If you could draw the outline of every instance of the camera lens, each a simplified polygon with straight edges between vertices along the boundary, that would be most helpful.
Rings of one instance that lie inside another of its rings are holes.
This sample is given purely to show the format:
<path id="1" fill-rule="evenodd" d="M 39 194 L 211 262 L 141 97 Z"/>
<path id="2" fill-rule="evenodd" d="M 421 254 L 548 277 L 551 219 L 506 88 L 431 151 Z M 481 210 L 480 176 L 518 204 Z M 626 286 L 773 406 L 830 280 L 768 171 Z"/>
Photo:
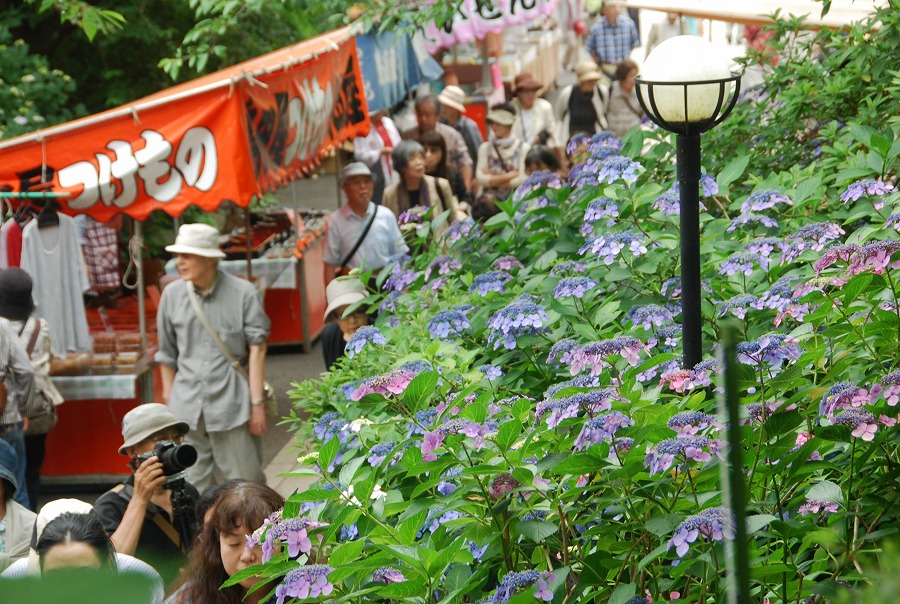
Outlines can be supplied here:
<path id="1" fill-rule="evenodd" d="M 163 466 L 163 470 L 166 475 L 174 474 L 182 471 L 196 463 L 198 456 L 197 450 L 192 446 L 188 444 L 184 444 L 176 445 L 168 441 L 164 441 L 157 444 L 155 452 Z"/>

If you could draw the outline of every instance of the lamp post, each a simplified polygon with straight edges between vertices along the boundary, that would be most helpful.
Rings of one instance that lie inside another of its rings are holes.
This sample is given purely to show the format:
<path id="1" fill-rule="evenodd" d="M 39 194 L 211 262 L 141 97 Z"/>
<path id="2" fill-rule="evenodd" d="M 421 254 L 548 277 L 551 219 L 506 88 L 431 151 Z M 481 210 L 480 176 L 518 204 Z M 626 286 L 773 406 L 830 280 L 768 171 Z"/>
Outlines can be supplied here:
<path id="1" fill-rule="evenodd" d="M 694 36 L 676 36 L 660 44 L 648 56 L 636 81 L 638 101 L 650 120 L 662 128 L 676 134 L 676 159 L 680 206 L 682 319 L 684 350 L 683 359 L 684 369 L 691 369 L 702 360 L 702 337 L 699 222 L 700 135 L 725 119 L 734 107 L 740 88 L 740 75 L 733 75 L 726 60 L 717 59 L 713 45 L 702 38 Z"/>

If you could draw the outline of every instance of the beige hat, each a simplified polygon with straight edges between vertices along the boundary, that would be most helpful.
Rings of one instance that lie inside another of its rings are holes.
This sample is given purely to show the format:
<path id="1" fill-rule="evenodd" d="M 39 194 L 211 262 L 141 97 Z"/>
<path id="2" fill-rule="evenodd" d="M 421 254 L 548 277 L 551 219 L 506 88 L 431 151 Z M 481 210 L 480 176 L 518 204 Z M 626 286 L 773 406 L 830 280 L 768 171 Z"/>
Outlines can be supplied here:
<path id="1" fill-rule="evenodd" d="M 602 77 L 600 72 L 596 70 L 590 70 L 582 72 L 578 75 L 578 82 L 583 83 L 589 81 L 599 81 Z"/>
<path id="2" fill-rule="evenodd" d="M 119 449 L 119 454 L 126 455 L 126 449 L 139 443 L 155 433 L 170 427 L 174 427 L 184 435 L 189 431 L 189 425 L 176 419 L 166 405 L 158 403 L 145 403 L 137 406 L 125 415 L 122 422 L 122 431 L 124 442 Z"/>
<path id="3" fill-rule="evenodd" d="M 597 71 L 597 63 L 592 60 L 588 60 L 580 63 L 575 66 L 573 71 L 576 75 L 580 77 L 582 73 L 590 71 Z"/>
<path id="4" fill-rule="evenodd" d="M 366 164 L 361 162 L 351 162 L 342 169 L 340 173 L 340 183 L 342 187 L 345 184 L 349 178 L 356 176 L 366 176 L 370 178 L 374 178 L 372 172 Z"/>
<path id="5" fill-rule="evenodd" d="M 465 114 L 466 109 L 464 104 L 466 96 L 463 90 L 457 86 L 451 85 L 444 88 L 438 97 L 438 99 L 443 106 L 446 106 Z"/>
<path id="6" fill-rule="evenodd" d="M 494 109 L 488 113 L 486 120 L 492 123 L 511 127 L 515 121 L 515 114 L 506 109 Z"/>
<path id="7" fill-rule="evenodd" d="M 220 234 L 216 228 L 202 223 L 183 224 L 179 229 L 174 245 L 166 246 L 165 250 L 174 254 L 189 254 L 211 258 L 224 258 L 225 254 L 219 249 L 218 239 Z"/>
<path id="8" fill-rule="evenodd" d="M 515 94 L 521 91 L 537 91 L 544 87 L 529 74 L 522 73 L 514 79 Z"/>
<path id="9" fill-rule="evenodd" d="M 36 551 L 35 547 L 48 523 L 65 513 L 85 514 L 94 512 L 93 505 L 77 499 L 59 499 L 46 503 L 39 511 L 35 521 L 32 546 L 29 550 L 27 561 L 27 571 L 29 575 L 41 575 L 39 557 Z"/>
<path id="10" fill-rule="evenodd" d="M 364 299 L 367 295 L 367 290 L 365 285 L 358 278 L 352 277 L 338 277 L 329 283 L 326 289 L 326 298 L 328 305 L 324 314 L 325 321 L 328 321 L 331 314 L 337 309 L 343 306 L 348 306 Z"/>

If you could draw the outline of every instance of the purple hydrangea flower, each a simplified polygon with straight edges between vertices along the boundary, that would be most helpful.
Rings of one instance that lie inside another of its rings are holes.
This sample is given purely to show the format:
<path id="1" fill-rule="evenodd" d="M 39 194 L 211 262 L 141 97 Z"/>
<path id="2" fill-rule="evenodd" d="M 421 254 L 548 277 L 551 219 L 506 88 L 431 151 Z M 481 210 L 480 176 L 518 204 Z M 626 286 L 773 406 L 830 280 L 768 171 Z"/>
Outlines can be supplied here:
<path id="1" fill-rule="evenodd" d="M 586 422 L 574 443 L 575 450 L 582 450 L 589 447 L 594 444 L 613 439 L 618 429 L 634 425 L 634 420 L 627 416 L 617 411 L 610 412 L 601 414 Z"/>
<path id="2" fill-rule="evenodd" d="M 882 274 L 885 268 L 900 268 L 900 261 L 891 263 L 892 256 L 900 249 L 900 241 L 894 240 L 886 240 L 867 243 L 859 252 L 863 267 L 871 270 L 876 274 Z"/>
<path id="3" fill-rule="evenodd" d="M 767 228 L 778 228 L 778 221 L 765 215 L 753 213 L 748 213 L 746 214 L 741 214 L 734 218 L 726 231 L 730 233 L 740 228 L 742 229 L 748 225 L 755 224 L 759 224 Z"/>
<path id="4" fill-rule="evenodd" d="M 540 573 L 539 578 L 535 581 L 534 586 L 535 590 L 534 595 L 536 599 L 546 602 L 551 602 L 553 599 L 553 594 L 549 584 L 556 580 L 556 576 L 549 572 L 545 571 Z"/>
<path id="5" fill-rule="evenodd" d="M 495 270 L 502 271 L 510 271 L 513 269 L 521 269 L 525 267 L 516 257 L 507 255 L 508 256 L 503 256 L 495 260 L 492 265 Z"/>
<path id="6" fill-rule="evenodd" d="M 335 569 L 329 566 L 316 564 L 303 566 L 291 571 L 284 577 L 283 581 L 276 589 L 277 604 L 283 604 L 286 598 L 294 598 L 305 599 L 310 597 L 329 596 L 333 590 L 333 585 L 327 580 L 327 575 Z"/>
<path id="7" fill-rule="evenodd" d="M 537 171 L 530 174 L 520 186 L 516 190 L 513 198 L 515 202 L 520 202 L 528 196 L 531 192 L 541 189 L 561 189 L 565 184 L 564 179 L 554 172 L 548 171 Z"/>
<path id="8" fill-rule="evenodd" d="M 692 370 L 682 369 L 676 365 L 671 365 L 661 376 L 660 386 L 668 384 L 671 389 L 679 393 L 682 393 L 695 387 L 706 387 L 710 385 L 711 381 L 710 372 L 714 372 L 717 368 L 717 362 L 714 358 L 697 364 Z"/>
<path id="9" fill-rule="evenodd" d="M 549 318 L 544 310 L 529 298 L 523 296 L 513 301 L 506 307 L 495 312 L 488 322 L 488 326 L 491 330 L 488 339 L 488 344 L 492 343 L 494 351 L 501 346 L 511 350 L 516 347 L 517 338 L 525 336 L 537 335 L 546 331 L 544 325 L 549 322 Z"/>
<path id="10" fill-rule="evenodd" d="M 438 277 L 440 278 L 433 279 L 422 286 L 419 290 L 423 292 L 430 291 L 433 293 L 437 293 L 443 291 L 446 287 L 450 280 L 446 277 Z"/>
<path id="11" fill-rule="evenodd" d="M 832 514 L 837 512 L 839 507 L 837 503 L 820 501 L 808 499 L 798 509 L 798 515 L 802 516 L 811 515 L 817 515 L 821 513 L 824 515 Z"/>
<path id="12" fill-rule="evenodd" d="M 649 338 L 647 343 L 648 347 L 655 347 L 659 344 L 662 349 L 667 351 L 675 348 L 678 344 L 678 338 L 681 334 L 682 330 L 682 326 L 678 324 L 664 325 L 658 328 L 653 336 Z"/>
<path id="13" fill-rule="evenodd" d="M 540 573 L 535 570 L 528 570 L 517 572 L 511 572 L 504 576 L 493 598 L 494 604 L 502 604 L 508 601 L 514 595 L 535 583 L 540 577 Z"/>
<path id="14" fill-rule="evenodd" d="M 554 289 L 553 296 L 556 298 L 575 297 L 581 299 L 587 291 L 594 288 L 598 283 L 586 277 L 566 277 L 561 279 Z"/>
<path id="15" fill-rule="evenodd" d="M 754 269 L 754 265 L 758 265 L 765 270 L 768 270 L 769 261 L 763 256 L 746 252 L 738 252 L 731 255 L 721 263 L 719 274 L 730 276 L 736 273 L 742 273 L 745 275 L 751 275 Z"/>
<path id="16" fill-rule="evenodd" d="M 591 201 L 584 215 L 584 224 L 589 225 L 606 218 L 608 227 L 613 226 L 619 216 L 619 207 L 615 201 L 607 197 L 600 197 Z"/>
<path id="17" fill-rule="evenodd" d="M 624 400 L 611 388 L 598 388 L 588 392 L 580 393 L 561 399 L 546 399 L 538 403 L 535 412 L 535 423 L 546 416 L 547 426 L 552 429 L 558 426 L 563 420 L 575 417 L 582 411 L 591 414 L 595 414 L 610 410 L 614 400 Z"/>
<path id="18" fill-rule="evenodd" d="M 566 260 L 557 263 L 550 271 L 550 275 L 555 277 L 562 276 L 574 276 L 583 273 L 587 271 L 587 264 L 582 262 Z"/>
<path id="19" fill-rule="evenodd" d="M 422 459 L 427 462 L 436 460 L 437 458 L 434 451 L 441 446 L 446 435 L 438 431 L 426 431 L 424 433 L 422 445 L 420 447 L 423 456 Z"/>
<path id="20" fill-rule="evenodd" d="M 327 526 L 328 523 L 318 522 L 299 517 L 284 519 L 283 510 L 279 510 L 264 521 L 265 538 L 262 544 L 263 553 L 262 562 L 268 562 L 273 557 L 276 545 L 281 544 L 287 544 L 289 557 L 295 558 L 302 553 L 308 553 L 311 549 L 311 542 L 308 536 L 308 531 Z M 254 536 L 249 540 L 247 546 L 252 547 L 258 544 Z"/>
<path id="21" fill-rule="evenodd" d="M 463 220 L 455 220 L 442 235 L 442 239 L 450 244 L 453 244 L 472 234 L 474 230 L 477 230 L 475 221 L 472 218 L 468 217 Z"/>
<path id="22" fill-rule="evenodd" d="M 622 148 L 624 144 L 620 138 L 610 131 L 604 130 L 591 136 L 588 145 L 588 151 L 593 154 L 602 153 L 608 150 L 614 150 L 613 154 L 617 154 Z"/>
<path id="23" fill-rule="evenodd" d="M 754 341 L 739 343 L 737 347 L 737 362 L 755 366 L 767 363 L 772 371 L 779 369 L 783 363 L 792 364 L 800 358 L 802 351 L 798 344 L 796 339 L 784 334 L 767 334 Z"/>
<path id="24" fill-rule="evenodd" d="M 637 338 L 627 336 L 621 336 L 614 339 L 590 343 L 574 351 L 572 355 L 571 370 L 572 376 L 589 367 L 591 375 L 598 375 L 603 368 L 611 365 L 606 359 L 615 355 L 620 355 L 632 366 L 636 366 L 639 362 L 639 353 L 647 347 Z"/>
<path id="25" fill-rule="evenodd" d="M 857 254 L 862 248 L 856 244 L 839 244 L 829 247 L 813 265 L 813 267 L 816 272 L 817 276 L 821 274 L 821 272 L 839 261 L 850 263 L 852 267 L 858 264 Z M 855 272 L 852 268 L 850 272 Z"/>
<path id="26" fill-rule="evenodd" d="M 895 187 L 891 184 L 879 180 L 867 179 L 855 182 L 848 186 L 846 190 L 840 196 L 841 202 L 857 201 L 862 195 L 882 197 L 891 191 Z M 876 211 L 881 210 L 884 205 L 884 201 L 880 199 L 872 203 Z"/>
<path id="27" fill-rule="evenodd" d="M 895 370 L 881 378 L 881 384 L 885 386 L 882 394 L 889 406 L 897 406 L 898 402 L 900 402 L 900 370 Z"/>
<path id="28" fill-rule="evenodd" d="M 709 541 L 721 541 L 726 538 L 733 539 L 733 520 L 729 511 L 723 507 L 717 507 L 704 510 L 697 514 L 689 517 L 680 524 L 669 543 L 669 547 L 675 546 L 678 557 L 683 557 L 688 551 L 691 543 L 695 542 L 700 535 Z"/>
<path id="29" fill-rule="evenodd" d="M 487 271 L 476 276 L 470 288 L 470 293 L 475 292 L 482 296 L 486 296 L 491 291 L 502 293 L 505 291 L 504 285 L 512 279 L 511 275 L 502 271 Z"/>
<path id="30" fill-rule="evenodd" d="M 451 256 L 445 255 L 439 255 L 429 265 L 425 272 L 425 281 L 429 280 L 433 271 L 437 275 L 447 275 L 453 270 L 461 269 L 461 265 L 457 259 Z"/>
<path id="31" fill-rule="evenodd" d="M 653 209 L 657 210 L 668 216 L 669 215 L 680 215 L 680 195 L 678 190 L 674 188 L 671 188 L 656 199 L 652 205 Z"/>
<path id="32" fill-rule="evenodd" d="M 570 156 L 575 153 L 579 146 L 590 144 L 590 136 L 584 133 L 577 133 L 571 137 L 567 143 L 566 150 L 566 154 Z"/>
<path id="33" fill-rule="evenodd" d="M 786 237 L 782 249 L 782 263 L 786 264 L 795 261 L 805 250 L 821 251 L 827 242 L 838 238 L 846 232 L 838 224 L 824 222 L 805 225 L 795 233 Z"/>
<path id="34" fill-rule="evenodd" d="M 557 342 L 552 346 L 547 358 L 547 364 L 561 364 L 568 365 L 571 361 L 572 352 L 578 347 L 578 343 L 574 339 L 566 338 Z M 558 363 L 554 362 L 558 360 Z"/>
<path id="35" fill-rule="evenodd" d="M 429 334 L 432 339 L 445 339 L 462 334 L 464 330 L 469 328 L 470 324 L 468 319 L 464 313 L 456 310 L 443 310 L 438 312 L 428 325 Z"/>
<path id="36" fill-rule="evenodd" d="M 640 164 L 624 156 L 613 156 L 606 158 L 602 163 L 596 179 L 601 183 L 605 182 L 612 185 L 616 180 L 621 179 L 627 183 L 634 183 L 637 179 L 637 171 L 643 168 Z"/>
<path id="37" fill-rule="evenodd" d="M 600 384 L 599 379 L 594 376 L 587 375 L 583 376 L 576 376 L 569 380 L 550 386 L 544 394 L 545 399 L 553 399 L 557 393 L 566 388 L 597 388 Z"/>
<path id="38" fill-rule="evenodd" d="M 654 325 L 658 327 L 672 322 L 674 318 L 668 309 L 654 304 L 642 305 L 632 307 L 626 314 L 626 319 L 631 322 L 634 327 L 642 326 L 645 331 L 650 331 Z"/>
<path id="39" fill-rule="evenodd" d="M 326 442 L 335 436 L 350 423 L 338 413 L 332 411 L 324 414 L 315 422 L 312 433 L 314 437 L 318 438 L 321 442 Z"/>
<path id="40" fill-rule="evenodd" d="M 583 256 L 589 251 L 600 259 L 607 265 L 611 265 L 622 250 L 627 247 L 634 256 L 640 256 L 647 253 L 647 248 L 644 242 L 645 235 L 637 235 L 630 231 L 623 231 L 615 233 L 602 234 L 588 240 L 579 250 L 579 254 Z"/>
<path id="41" fill-rule="evenodd" d="M 679 436 L 679 437 L 663 440 L 654 447 L 648 446 L 646 450 L 645 465 L 651 475 L 664 472 L 670 468 L 676 457 L 683 455 L 685 462 L 689 459 L 699 462 L 706 462 L 711 460 L 712 454 L 718 452 L 718 441 L 701 436 Z"/>
<path id="42" fill-rule="evenodd" d="M 861 408 L 851 408 L 842 411 L 831 419 L 832 423 L 836 425 L 845 425 L 853 428 L 851 435 L 866 441 L 870 441 L 874 440 L 878 425 L 873 414 Z"/>
<path id="43" fill-rule="evenodd" d="M 385 281 L 382 287 L 383 290 L 394 292 L 402 292 L 412 284 L 416 279 L 418 275 L 416 271 L 407 269 L 397 263 L 391 270 L 388 277 Z"/>
<path id="44" fill-rule="evenodd" d="M 701 174 L 700 185 L 702 188 L 702 193 L 703 197 L 710 197 L 719 193 L 719 186 L 714 177 L 706 173 Z"/>
<path id="45" fill-rule="evenodd" d="M 775 249 L 780 249 L 782 244 L 782 240 L 776 237 L 762 237 L 753 240 L 743 247 L 743 251 L 758 254 L 766 258 L 770 257 Z"/>
<path id="46" fill-rule="evenodd" d="M 598 187 L 599 183 L 597 179 L 597 175 L 596 166 L 589 160 L 586 162 L 575 166 L 568 172 L 568 179 L 571 186 L 577 191 L 583 190 L 588 187 Z"/>
<path id="47" fill-rule="evenodd" d="M 381 464 L 392 451 L 395 445 L 393 441 L 375 444 L 369 451 L 369 455 L 367 458 L 368 463 L 373 467 Z"/>
<path id="48" fill-rule="evenodd" d="M 488 364 L 483 366 L 479 367 L 479 371 L 490 381 L 501 378 L 503 374 L 502 370 L 497 366 Z"/>
<path id="49" fill-rule="evenodd" d="M 373 344 L 384 345 L 388 343 L 377 327 L 369 326 L 364 326 L 355 331 L 346 347 L 347 356 L 351 358 L 357 354 L 368 344 Z"/>
<path id="50" fill-rule="evenodd" d="M 788 205 L 793 205 L 792 201 L 787 197 L 779 192 L 774 190 L 767 190 L 754 193 L 742 204 L 740 213 L 745 214 L 764 211 L 773 207 L 780 203 Z"/>
<path id="51" fill-rule="evenodd" d="M 685 411 L 677 414 L 668 420 L 667 426 L 675 431 L 681 436 L 692 436 L 696 435 L 702 430 L 712 425 L 715 421 L 715 417 L 705 413 L 694 411 Z"/>
<path id="52" fill-rule="evenodd" d="M 389 566 L 378 568 L 373 574 L 373 581 L 376 582 L 389 584 L 394 583 L 405 582 L 406 578 L 400 570 Z"/>
<path id="53" fill-rule="evenodd" d="M 736 317 L 743 320 L 748 310 L 755 307 L 759 300 L 754 294 L 741 294 L 722 303 L 718 306 L 717 315 L 721 317 L 730 311 Z"/>
<path id="54" fill-rule="evenodd" d="M 872 401 L 869 391 L 853 382 L 847 381 L 842 381 L 833 385 L 823 397 L 821 402 L 819 411 L 820 415 L 827 418 L 831 418 L 839 411 L 854 408 L 858 408 Z"/>
<path id="55" fill-rule="evenodd" d="M 793 282 L 798 278 L 791 276 L 781 278 L 772 285 L 753 305 L 753 307 L 760 310 L 766 308 L 778 310 L 783 310 L 792 303 L 794 289 Z"/>

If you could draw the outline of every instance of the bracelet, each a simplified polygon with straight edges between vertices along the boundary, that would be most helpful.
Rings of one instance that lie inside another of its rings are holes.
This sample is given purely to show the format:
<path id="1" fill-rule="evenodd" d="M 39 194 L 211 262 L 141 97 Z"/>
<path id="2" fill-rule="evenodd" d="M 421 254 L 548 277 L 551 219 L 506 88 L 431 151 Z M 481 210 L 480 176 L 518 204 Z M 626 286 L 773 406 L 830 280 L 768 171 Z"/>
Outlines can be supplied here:
<path id="1" fill-rule="evenodd" d="M 262 398 L 258 399 L 251 399 L 251 405 L 259 405 L 265 402 L 265 398 Z"/>

